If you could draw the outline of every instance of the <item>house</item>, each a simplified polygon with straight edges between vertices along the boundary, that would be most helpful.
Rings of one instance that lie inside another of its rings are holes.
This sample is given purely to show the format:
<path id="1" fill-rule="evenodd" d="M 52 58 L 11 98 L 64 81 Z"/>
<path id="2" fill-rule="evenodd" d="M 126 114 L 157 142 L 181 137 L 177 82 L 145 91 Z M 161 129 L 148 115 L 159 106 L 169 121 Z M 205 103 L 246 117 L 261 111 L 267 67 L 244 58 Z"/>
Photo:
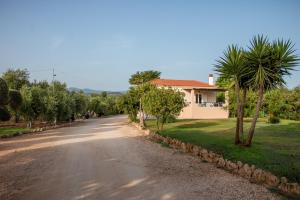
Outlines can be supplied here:
<path id="1" fill-rule="evenodd" d="M 159 87 L 166 87 L 170 88 L 175 89 L 185 94 L 185 99 L 187 106 L 183 109 L 178 118 L 185 119 L 219 119 L 228 118 L 229 114 L 227 96 L 227 91 L 214 85 L 213 75 L 210 73 L 208 83 L 192 80 L 182 80 L 160 79 L 156 79 L 151 81 L 151 83 Z M 217 102 L 217 92 L 225 92 L 225 102 Z"/>

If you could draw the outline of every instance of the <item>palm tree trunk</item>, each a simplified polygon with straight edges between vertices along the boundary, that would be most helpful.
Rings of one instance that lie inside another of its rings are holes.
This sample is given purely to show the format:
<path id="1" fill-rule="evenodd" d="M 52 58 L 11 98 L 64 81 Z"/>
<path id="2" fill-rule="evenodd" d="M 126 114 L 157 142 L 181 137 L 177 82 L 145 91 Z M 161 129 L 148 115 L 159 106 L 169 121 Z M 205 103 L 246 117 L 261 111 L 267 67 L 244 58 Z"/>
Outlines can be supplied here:
<path id="1" fill-rule="evenodd" d="M 239 83 L 236 83 L 235 88 L 236 97 L 237 103 L 237 110 L 236 114 L 237 112 L 236 123 L 236 129 L 235 138 L 235 142 L 236 146 L 238 144 L 240 144 L 240 135 L 239 137 L 240 129 L 239 131 L 240 127 L 240 109 L 241 111 L 240 104 L 240 88 L 238 84 Z"/>
<path id="2" fill-rule="evenodd" d="M 244 111 L 245 103 L 246 103 L 247 91 L 246 89 L 243 89 L 243 94 L 241 102 L 241 110 L 240 115 L 239 130 L 239 135 L 241 136 L 242 140 L 243 144 L 244 143 L 243 128 Z"/>
<path id="3" fill-rule="evenodd" d="M 252 140 L 254 133 L 257 120 L 258 119 L 260 110 L 263 100 L 264 89 L 263 86 L 260 86 L 259 90 L 258 99 L 256 106 L 256 112 L 254 116 L 252 121 L 251 126 L 248 133 L 248 137 L 245 145 L 247 146 L 251 146 L 252 142 Z"/>

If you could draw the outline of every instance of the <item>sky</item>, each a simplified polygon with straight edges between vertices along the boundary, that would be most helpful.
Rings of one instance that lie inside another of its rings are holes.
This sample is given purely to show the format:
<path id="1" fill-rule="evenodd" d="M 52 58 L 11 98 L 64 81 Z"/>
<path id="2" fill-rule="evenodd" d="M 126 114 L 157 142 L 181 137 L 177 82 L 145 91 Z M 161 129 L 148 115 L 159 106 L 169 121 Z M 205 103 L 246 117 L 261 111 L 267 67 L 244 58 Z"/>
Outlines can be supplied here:
<path id="1" fill-rule="evenodd" d="M 127 90 L 129 86 L 128 82 L 129 76 L 137 71 L 150 70 L 159 70 L 162 74 L 162 78 L 208 81 L 208 73 L 214 73 L 213 66 L 229 44 L 235 44 L 245 48 L 249 45 L 249 41 L 254 35 L 263 34 L 267 36 L 272 40 L 277 38 L 290 39 L 295 43 L 296 54 L 300 55 L 300 0 L 251 0 L 246 1 L 232 0 L 223 1 L 219 0 L 196 1 L 158 0 L 116 1 L 112 0 L 104 1 L 85 0 L 80 1 L 48 0 L 41 1 L 21 0 L 0 0 L 0 74 L 10 68 L 27 68 L 31 75 L 31 79 L 52 81 L 52 68 L 54 68 L 57 80 L 66 82 L 69 87 L 88 88 L 101 90 L 122 91 Z M 292 76 L 286 77 L 287 85 L 290 88 L 300 85 L 300 67 L 296 66 L 298 71 L 294 71 Z"/>

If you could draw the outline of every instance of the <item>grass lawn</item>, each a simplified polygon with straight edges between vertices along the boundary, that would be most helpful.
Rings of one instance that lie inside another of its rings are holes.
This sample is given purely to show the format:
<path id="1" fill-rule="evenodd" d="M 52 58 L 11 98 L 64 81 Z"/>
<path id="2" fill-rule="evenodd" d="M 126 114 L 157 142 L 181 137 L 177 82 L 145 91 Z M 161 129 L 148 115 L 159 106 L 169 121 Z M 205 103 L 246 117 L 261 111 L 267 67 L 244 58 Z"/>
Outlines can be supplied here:
<path id="1" fill-rule="evenodd" d="M 6 136 L 10 136 L 15 134 L 22 133 L 22 132 L 30 130 L 29 128 L 0 128 L 0 137 L 5 135 Z"/>
<path id="2" fill-rule="evenodd" d="M 164 130 L 159 134 L 194 144 L 199 145 L 222 155 L 226 158 L 234 161 L 239 160 L 246 163 L 255 165 L 261 168 L 272 172 L 278 176 L 285 176 L 291 181 L 295 181 L 300 182 L 300 121 L 282 120 L 280 124 L 268 124 L 262 118 L 257 124 L 252 147 L 248 148 L 234 145 L 235 119 L 225 119 L 223 120 L 177 120 L 176 122 L 166 124 Z M 155 121 L 149 119 L 146 123 L 148 128 L 152 130 L 156 130 Z M 250 126 L 250 120 L 245 119 L 245 130 L 247 131 Z"/>

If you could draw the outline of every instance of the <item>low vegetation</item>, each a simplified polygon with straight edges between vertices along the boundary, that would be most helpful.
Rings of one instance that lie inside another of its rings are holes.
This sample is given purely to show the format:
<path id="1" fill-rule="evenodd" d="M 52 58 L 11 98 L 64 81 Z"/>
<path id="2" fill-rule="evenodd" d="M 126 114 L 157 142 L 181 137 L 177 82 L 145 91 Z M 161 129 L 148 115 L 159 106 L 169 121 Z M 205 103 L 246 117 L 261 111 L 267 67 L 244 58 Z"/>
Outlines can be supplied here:
<path id="1" fill-rule="evenodd" d="M 29 128 L 0 128 L 0 137 L 10 136 L 18 134 L 21 134 L 30 130 Z"/>
<path id="2" fill-rule="evenodd" d="M 256 166 L 274 173 L 279 176 L 285 176 L 290 180 L 300 182 L 300 122 L 291 120 L 283 120 L 278 124 L 271 124 L 267 122 L 267 119 L 260 119 L 257 124 L 256 135 L 251 148 L 246 148 L 243 146 L 237 146 L 231 141 L 234 139 L 235 127 L 235 119 L 225 119 L 223 120 L 176 120 L 176 122 L 166 124 L 164 130 L 159 132 L 159 134 L 180 140 L 186 142 L 198 145 L 223 155 L 225 158 L 236 161 L 239 160 L 243 162 L 256 165 Z M 148 120 L 146 123 L 147 127 L 156 132 L 156 125 L 155 120 Z M 250 126 L 251 119 L 245 119 L 245 129 L 248 130 Z"/>

